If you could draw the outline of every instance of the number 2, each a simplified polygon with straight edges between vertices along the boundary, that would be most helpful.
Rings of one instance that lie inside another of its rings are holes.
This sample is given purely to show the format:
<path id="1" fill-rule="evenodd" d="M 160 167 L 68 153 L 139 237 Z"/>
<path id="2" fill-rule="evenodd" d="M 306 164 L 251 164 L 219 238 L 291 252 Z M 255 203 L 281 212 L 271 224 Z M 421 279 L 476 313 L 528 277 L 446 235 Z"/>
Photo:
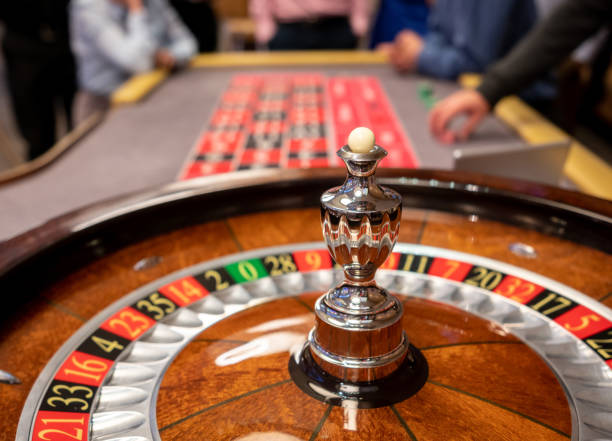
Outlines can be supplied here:
<path id="1" fill-rule="evenodd" d="M 229 287 L 229 282 L 225 281 L 222 280 L 222 278 L 221 274 L 217 271 L 213 270 L 210 270 L 205 272 L 204 277 L 207 279 L 213 279 L 215 282 L 215 291 L 217 291 L 225 289 Z"/>

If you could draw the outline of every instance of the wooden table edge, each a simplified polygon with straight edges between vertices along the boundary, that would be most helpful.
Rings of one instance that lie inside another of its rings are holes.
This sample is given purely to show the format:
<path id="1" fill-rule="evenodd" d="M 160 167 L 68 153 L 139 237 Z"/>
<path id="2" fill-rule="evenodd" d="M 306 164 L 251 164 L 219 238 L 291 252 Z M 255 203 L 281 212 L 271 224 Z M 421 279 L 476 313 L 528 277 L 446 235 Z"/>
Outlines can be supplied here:
<path id="1" fill-rule="evenodd" d="M 363 50 L 353 51 L 343 51 L 306 51 L 242 52 L 225 52 L 196 55 L 189 63 L 189 68 L 256 66 L 274 66 L 285 65 L 294 66 L 319 64 L 330 65 L 379 64 L 384 64 L 388 61 L 386 55 L 380 52 Z M 143 99 L 164 81 L 168 76 L 170 72 L 160 69 L 133 76 L 128 80 L 113 93 L 111 101 L 114 106 L 127 105 L 135 103 Z"/>
<path id="2" fill-rule="evenodd" d="M 35 159 L 21 164 L 0 173 L 0 185 L 23 177 L 33 173 L 43 168 L 52 163 L 67 151 L 74 146 L 84 137 L 104 120 L 106 112 L 96 112 L 86 119 L 71 131 L 64 136 L 48 150 L 43 154 Z"/>

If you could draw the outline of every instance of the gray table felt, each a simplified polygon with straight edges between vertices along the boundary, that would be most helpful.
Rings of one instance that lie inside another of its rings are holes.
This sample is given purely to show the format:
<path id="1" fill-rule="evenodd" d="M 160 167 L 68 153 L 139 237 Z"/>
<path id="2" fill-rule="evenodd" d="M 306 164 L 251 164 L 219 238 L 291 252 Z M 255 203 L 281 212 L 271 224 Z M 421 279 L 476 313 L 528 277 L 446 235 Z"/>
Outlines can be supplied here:
<path id="1" fill-rule="evenodd" d="M 268 72 L 273 70 L 286 72 L 297 71 L 321 72 L 326 75 L 373 75 L 379 78 L 413 146 L 421 167 L 449 169 L 453 166 L 452 151 L 461 145 L 450 146 L 441 144 L 432 137 L 427 128 L 427 110 L 418 97 L 418 85 L 424 79 L 413 76 L 399 76 L 387 66 L 316 66 L 297 68 L 258 69 L 238 68 L 193 69 L 176 74 L 142 102 L 112 110 L 101 124 L 76 145 L 51 164 L 36 173 L 0 186 L 0 241 L 27 231 L 52 218 L 83 206 L 113 197 L 166 184 L 174 181 L 199 135 L 205 128 L 220 97 L 234 74 Z M 479 129 L 469 143 L 470 147 L 517 144 L 518 136 L 491 116 Z M 457 84 L 427 80 L 432 83 L 437 98 L 442 98 L 457 89 Z"/>

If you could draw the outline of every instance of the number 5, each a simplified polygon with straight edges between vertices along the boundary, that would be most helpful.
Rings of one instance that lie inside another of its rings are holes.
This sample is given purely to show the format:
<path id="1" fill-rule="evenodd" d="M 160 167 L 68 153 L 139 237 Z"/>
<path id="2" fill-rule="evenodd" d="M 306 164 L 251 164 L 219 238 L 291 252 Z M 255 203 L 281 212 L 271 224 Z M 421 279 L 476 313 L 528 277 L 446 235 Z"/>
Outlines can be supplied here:
<path id="1" fill-rule="evenodd" d="M 570 325 L 569 323 L 565 323 L 564 326 L 568 330 L 573 332 L 582 330 L 586 328 L 592 322 L 590 321 L 596 322 L 600 320 L 600 317 L 594 314 L 589 315 L 581 317 L 580 320 L 580 324 L 575 326 Z"/>

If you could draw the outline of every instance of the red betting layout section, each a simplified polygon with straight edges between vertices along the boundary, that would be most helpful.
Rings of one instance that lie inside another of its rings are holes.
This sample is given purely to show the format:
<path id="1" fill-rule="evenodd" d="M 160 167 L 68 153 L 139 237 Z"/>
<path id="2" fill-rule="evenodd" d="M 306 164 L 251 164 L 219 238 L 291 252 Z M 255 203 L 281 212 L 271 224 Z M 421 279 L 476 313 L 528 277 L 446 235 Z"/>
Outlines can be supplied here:
<path id="1" fill-rule="evenodd" d="M 377 78 L 364 76 L 338 77 L 329 77 L 316 73 L 296 73 L 286 74 L 270 73 L 253 75 L 235 75 L 223 95 L 208 125 L 199 138 L 179 176 L 181 180 L 231 171 L 259 168 L 304 168 L 338 166 L 340 162 L 335 153 L 344 144 L 351 130 L 359 126 L 369 127 L 377 134 L 377 142 L 391 153 L 382 163 L 382 167 L 417 167 L 417 161 L 409 142 L 387 96 Z"/>

